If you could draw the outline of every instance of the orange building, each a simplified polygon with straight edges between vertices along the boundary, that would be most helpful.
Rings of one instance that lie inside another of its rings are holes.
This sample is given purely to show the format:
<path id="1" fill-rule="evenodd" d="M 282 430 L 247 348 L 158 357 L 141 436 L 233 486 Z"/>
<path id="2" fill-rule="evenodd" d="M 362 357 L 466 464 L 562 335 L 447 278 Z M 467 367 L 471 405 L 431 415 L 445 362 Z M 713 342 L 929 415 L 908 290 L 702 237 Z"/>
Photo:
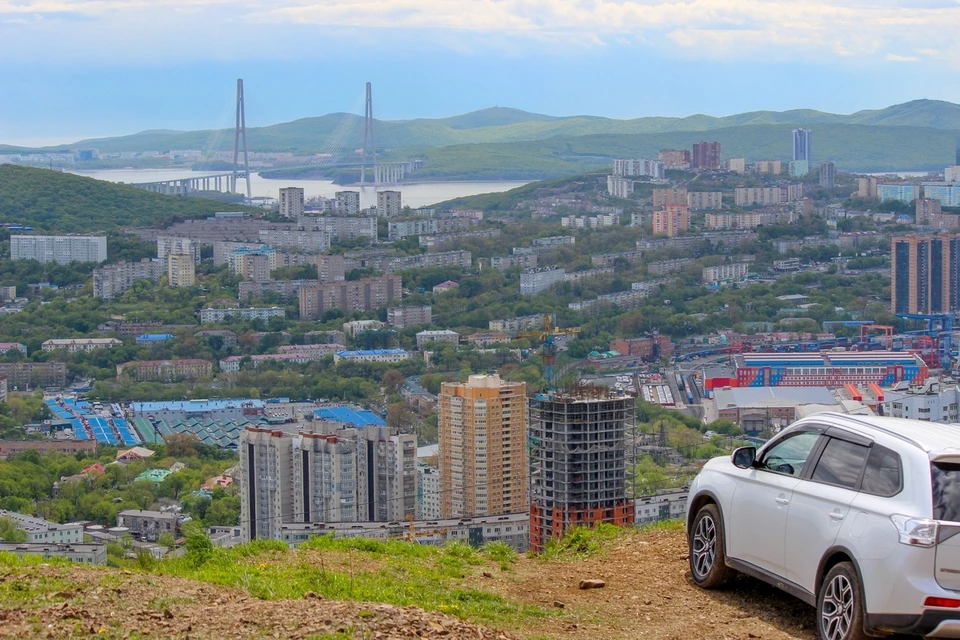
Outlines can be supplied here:
<path id="1" fill-rule="evenodd" d="M 654 211 L 653 216 L 653 231 L 654 235 L 664 235 L 668 237 L 674 237 L 689 229 L 690 224 L 689 209 L 687 205 L 675 204 L 677 205 L 666 205 L 662 210 Z"/>
<path id="2" fill-rule="evenodd" d="M 527 489 L 528 485 L 526 443 L 526 384 L 502 381 L 497 374 L 487 375 L 471 375 L 466 383 L 443 383 L 439 399 L 439 459 L 441 490 L 441 512 L 443 518 L 486 516 L 523 512 L 528 508 Z"/>

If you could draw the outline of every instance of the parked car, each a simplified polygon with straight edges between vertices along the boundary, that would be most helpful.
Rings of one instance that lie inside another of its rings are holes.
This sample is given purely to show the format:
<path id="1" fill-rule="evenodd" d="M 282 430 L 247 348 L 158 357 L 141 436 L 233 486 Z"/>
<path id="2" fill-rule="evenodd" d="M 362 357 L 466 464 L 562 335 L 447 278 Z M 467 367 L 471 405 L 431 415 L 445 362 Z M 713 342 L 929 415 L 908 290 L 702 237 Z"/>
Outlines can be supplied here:
<path id="1" fill-rule="evenodd" d="M 826 413 L 807 417 L 788 427 L 758 450 L 751 446 L 738 449 L 730 456 L 710 460 L 690 486 L 686 518 L 692 581 L 708 590 L 726 585 L 739 573 L 763 580 L 816 607 L 818 636 L 825 640 L 850 640 L 901 633 L 939 638 L 960 638 L 960 426 L 907 420 Z"/>

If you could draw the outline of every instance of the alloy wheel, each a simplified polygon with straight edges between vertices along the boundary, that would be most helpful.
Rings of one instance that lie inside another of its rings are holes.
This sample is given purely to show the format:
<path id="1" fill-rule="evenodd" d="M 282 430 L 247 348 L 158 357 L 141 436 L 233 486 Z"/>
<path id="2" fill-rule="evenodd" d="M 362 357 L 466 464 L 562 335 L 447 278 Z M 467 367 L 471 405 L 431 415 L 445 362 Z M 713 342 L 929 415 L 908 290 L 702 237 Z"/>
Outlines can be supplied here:
<path id="1" fill-rule="evenodd" d="M 713 567 L 716 554 L 717 533 L 715 521 L 708 513 L 699 519 L 694 535 L 692 552 L 693 558 L 693 568 L 699 578 L 703 578 L 707 576 Z"/>
<path id="2" fill-rule="evenodd" d="M 821 625 L 822 635 L 829 640 L 845 640 L 849 635 L 852 625 L 854 614 L 854 589 L 849 579 L 843 575 L 836 575 L 825 588 L 821 610 Z"/>

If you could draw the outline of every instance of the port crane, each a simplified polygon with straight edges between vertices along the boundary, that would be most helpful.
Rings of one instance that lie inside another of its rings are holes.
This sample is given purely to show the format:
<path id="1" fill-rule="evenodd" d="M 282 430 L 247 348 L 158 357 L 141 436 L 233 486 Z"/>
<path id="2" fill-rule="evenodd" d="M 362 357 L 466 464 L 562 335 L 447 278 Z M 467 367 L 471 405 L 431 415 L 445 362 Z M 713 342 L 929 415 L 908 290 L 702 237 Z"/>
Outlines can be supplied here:
<path id="1" fill-rule="evenodd" d="M 579 334 L 580 328 L 576 327 L 570 328 L 560 328 L 553 325 L 550 314 L 544 314 L 544 328 L 517 333 L 517 338 L 528 338 L 535 339 L 543 343 L 543 350 L 542 354 L 544 366 L 544 377 L 547 387 L 552 386 L 556 359 L 556 347 L 555 338 Z"/>

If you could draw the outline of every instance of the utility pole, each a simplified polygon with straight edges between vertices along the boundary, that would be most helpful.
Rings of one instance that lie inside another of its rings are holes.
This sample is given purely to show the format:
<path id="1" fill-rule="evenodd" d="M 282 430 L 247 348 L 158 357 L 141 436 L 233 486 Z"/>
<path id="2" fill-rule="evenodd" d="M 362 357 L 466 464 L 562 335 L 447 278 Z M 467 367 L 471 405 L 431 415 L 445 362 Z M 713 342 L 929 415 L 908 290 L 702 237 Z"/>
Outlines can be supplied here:
<path id="1" fill-rule="evenodd" d="M 233 187 L 236 191 L 237 179 L 240 174 L 246 177 L 246 191 L 248 199 L 252 198 L 251 182 L 250 177 L 245 119 L 245 113 L 243 79 L 237 79 L 236 113 L 235 136 L 232 176 Z M 242 138 L 243 156 L 243 171 L 239 170 L 238 163 L 241 138 Z"/>
<path id="2" fill-rule="evenodd" d="M 374 185 L 379 184 L 379 176 L 377 170 L 377 163 L 374 136 L 374 127 L 372 97 L 372 86 L 370 82 L 366 82 L 365 101 L 364 130 L 363 158 L 361 169 L 361 184 L 366 184 L 366 169 L 369 157 L 373 170 L 374 178 Z"/>

